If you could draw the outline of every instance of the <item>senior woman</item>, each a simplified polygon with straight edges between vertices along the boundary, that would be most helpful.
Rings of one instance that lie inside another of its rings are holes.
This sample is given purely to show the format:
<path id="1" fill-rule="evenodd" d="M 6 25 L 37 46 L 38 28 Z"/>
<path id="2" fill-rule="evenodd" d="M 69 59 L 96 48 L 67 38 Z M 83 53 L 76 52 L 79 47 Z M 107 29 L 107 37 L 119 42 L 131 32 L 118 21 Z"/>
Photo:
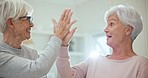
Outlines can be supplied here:
<path id="1" fill-rule="evenodd" d="M 53 24 L 55 25 L 54 30 L 54 36 L 52 36 L 46 48 L 42 54 L 38 55 L 37 51 L 26 46 L 22 44 L 23 41 L 30 38 L 31 29 L 34 25 L 31 17 L 33 11 L 31 6 L 23 0 L 0 0 L 0 30 L 3 35 L 3 40 L 4 41 L 0 42 L 0 78 L 37 78 L 46 77 L 45 75 L 48 73 L 54 62 L 57 56 L 57 52 L 58 53 L 61 46 L 66 46 L 61 42 L 67 39 L 67 37 L 70 38 L 72 37 L 74 32 L 76 28 L 74 28 L 71 32 L 70 30 L 71 26 L 75 23 L 75 20 L 71 22 L 70 20 L 71 20 L 72 13 L 71 9 L 66 9 L 64 10 L 58 23 L 57 24 L 55 20 L 53 20 Z"/>
<path id="2" fill-rule="evenodd" d="M 142 56 L 137 55 L 133 50 L 132 47 L 133 42 L 142 30 L 143 26 L 142 21 L 140 16 L 135 9 L 129 6 L 119 5 L 110 9 L 106 12 L 105 19 L 107 23 L 107 25 L 104 31 L 105 31 L 107 39 L 107 45 L 111 47 L 112 49 L 112 54 L 105 56 L 101 56 L 101 55 L 96 58 L 89 58 L 85 61 L 75 66 L 71 67 L 70 66 L 69 58 L 70 58 L 69 54 L 68 53 L 68 48 L 66 47 L 61 47 L 61 49 L 58 55 L 57 60 L 56 62 L 59 75 L 59 78 L 148 78 L 148 59 Z"/>

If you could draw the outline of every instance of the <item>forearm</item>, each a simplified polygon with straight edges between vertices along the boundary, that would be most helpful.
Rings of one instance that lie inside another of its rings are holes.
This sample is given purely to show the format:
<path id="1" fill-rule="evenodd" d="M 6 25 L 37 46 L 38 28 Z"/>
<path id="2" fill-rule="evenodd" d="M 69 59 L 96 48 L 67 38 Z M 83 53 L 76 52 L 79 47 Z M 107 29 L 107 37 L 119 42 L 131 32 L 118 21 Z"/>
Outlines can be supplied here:
<path id="1" fill-rule="evenodd" d="M 68 48 L 64 47 L 63 46 L 60 50 L 60 51 L 57 58 L 56 62 L 58 73 L 60 78 L 72 78 L 74 74 L 73 69 L 70 65 L 70 57 L 68 53 Z"/>
<path id="2" fill-rule="evenodd" d="M 54 39 L 51 38 L 50 42 L 49 42 L 47 47 L 45 49 L 41 54 L 39 58 L 43 58 L 39 60 L 40 64 L 44 67 L 46 66 L 42 64 L 43 61 L 47 61 L 44 63 L 49 63 L 45 65 L 49 65 L 46 67 L 51 68 L 57 57 L 57 55 L 60 49 L 61 45 L 61 43 L 62 43 L 60 39 L 56 37 L 54 37 Z M 47 68 L 44 69 L 47 70 Z"/>
<path id="3" fill-rule="evenodd" d="M 31 66 L 34 68 L 35 66 L 37 70 L 34 70 L 40 73 L 40 74 L 43 73 L 41 74 L 46 75 L 49 71 L 54 63 L 57 57 L 57 55 L 61 46 L 62 41 L 58 38 L 59 37 L 54 36 L 52 38 L 51 36 L 50 42 L 49 40 L 48 45 L 45 49 L 40 55 L 38 59 L 35 60 L 33 64 L 35 64 Z M 39 68 L 40 71 L 38 71 Z M 35 72 L 34 74 L 36 74 Z"/>
<path id="4" fill-rule="evenodd" d="M 61 47 L 60 52 L 59 51 L 58 56 L 56 62 L 58 73 L 59 77 L 62 78 L 86 78 L 86 75 L 88 67 L 90 60 L 91 59 L 88 59 L 83 62 L 76 65 L 72 67 L 70 65 L 70 57 L 68 53 L 69 49 L 65 47 Z"/>

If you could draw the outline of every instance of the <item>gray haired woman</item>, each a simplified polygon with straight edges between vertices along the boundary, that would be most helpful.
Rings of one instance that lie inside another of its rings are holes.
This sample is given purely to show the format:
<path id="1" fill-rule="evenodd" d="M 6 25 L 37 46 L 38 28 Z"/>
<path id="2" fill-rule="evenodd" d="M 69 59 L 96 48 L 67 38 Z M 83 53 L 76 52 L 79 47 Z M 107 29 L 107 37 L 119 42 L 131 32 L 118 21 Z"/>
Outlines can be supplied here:
<path id="1" fill-rule="evenodd" d="M 33 12 L 32 7 L 27 3 L 23 0 L 0 0 L 0 30 L 3 35 L 3 39 L 1 43 L 0 41 L 0 78 L 35 78 L 46 77 L 45 75 L 48 73 L 52 66 L 57 56 L 57 52 L 58 53 L 61 46 L 65 46 L 63 42 L 61 42 L 71 38 L 76 28 L 74 28 L 71 32 L 70 30 L 71 26 L 75 23 L 75 20 L 71 22 L 70 20 L 71 20 L 72 13 L 71 9 L 65 9 L 58 22 L 57 24 L 55 20 L 53 20 L 54 28 L 54 34 L 51 38 L 46 48 L 43 53 L 39 55 L 36 50 L 29 48 L 21 43 L 23 42 L 23 41 L 30 38 L 31 29 L 34 25 L 32 21 L 32 17 L 31 16 Z"/>
<path id="2" fill-rule="evenodd" d="M 113 7 L 106 12 L 105 19 L 107 23 L 107 25 L 105 29 L 104 30 L 106 34 L 107 40 L 106 44 L 112 48 L 112 53 L 108 55 L 104 56 L 101 56 L 101 55 L 95 58 L 89 58 L 85 61 L 79 64 L 72 67 L 70 67 L 69 57 L 68 52 L 68 48 L 66 47 L 62 47 L 60 51 L 62 51 L 63 52 L 59 52 L 58 57 L 56 62 L 59 75 L 60 78 L 148 78 L 148 59 L 142 56 L 137 55 L 136 52 L 133 51 L 132 46 L 133 42 L 142 30 L 143 27 L 141 17 L 134 8 L 133 8 L 129 6 L 120 5 Z"/>

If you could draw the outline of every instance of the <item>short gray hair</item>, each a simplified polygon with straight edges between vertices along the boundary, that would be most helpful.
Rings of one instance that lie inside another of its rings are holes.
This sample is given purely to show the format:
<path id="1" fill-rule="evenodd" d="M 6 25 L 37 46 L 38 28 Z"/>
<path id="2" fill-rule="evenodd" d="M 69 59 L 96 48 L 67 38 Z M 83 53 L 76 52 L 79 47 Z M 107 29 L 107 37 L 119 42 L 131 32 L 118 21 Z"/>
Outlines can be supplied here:
<path id="1" fill-rule="evenodd" d="M 23 0 L 0 0 L 0 32 L 4 32 L 6 28 L 7 27 L 6 22 L 8 19 L 9 18 L 13 18 L 15 20 L 22 16 L 29 15 L 29 16 L 32 15 L 33 11 L 32 7 L 27 3 Z"/>
<path id="2" fill-rule="evenodd" d="M 107 20 L 109 17 L 110 16 L 113 14 L 116 14 L 120 21 L 125 25 L 129 25 L 133 27 L 133 30 L 131 36 L 132 40 L 134 41 L 138 35 L 139 35 L 143 28 L 142 18 L 141 17 L 137 11 L 132 7 L 127 5 L 117 5 L 119 6 L 115 6 L 113 7 L 107 11 L 106 10 L 105 16 L 105 20 L 107 23 Z"/>

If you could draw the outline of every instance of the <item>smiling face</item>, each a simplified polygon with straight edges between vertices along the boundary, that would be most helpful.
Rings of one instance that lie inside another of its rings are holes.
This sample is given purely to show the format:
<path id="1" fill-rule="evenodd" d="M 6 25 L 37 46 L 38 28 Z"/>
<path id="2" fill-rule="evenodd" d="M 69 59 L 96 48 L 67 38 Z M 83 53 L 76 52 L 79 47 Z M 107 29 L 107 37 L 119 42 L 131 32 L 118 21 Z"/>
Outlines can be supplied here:
<path id="1" fill-rule="evenodd" d="M 30 33 L 31 29 L 34 25 L 33 24 L 30 20 L 30 17 L 26 17 L 28 16 L 21 18 L 16 21 L 12 24 L 14 24 L 14 32 L 16 36 L 17 38 L 18 36 L 21 40 L 25 40 L 30 38 Z"/>
<path id="2" fill-rule="evenodd" d="M 125 42 L 127 35 L 128 35 L 130 34 L 127 34 L 127 28 L 130 26 L 124 26 L 120 21 L 116 14 L 114 14 L 110 16 L 109 17 L 107 21 L 107 26 L 104 31 L 105 31 L 107 38 L 107 45 L 108 45 L 113 48 L 114 47 L 116 47 Z M 131 36 L 127 36 L 129 37 Z"/>

